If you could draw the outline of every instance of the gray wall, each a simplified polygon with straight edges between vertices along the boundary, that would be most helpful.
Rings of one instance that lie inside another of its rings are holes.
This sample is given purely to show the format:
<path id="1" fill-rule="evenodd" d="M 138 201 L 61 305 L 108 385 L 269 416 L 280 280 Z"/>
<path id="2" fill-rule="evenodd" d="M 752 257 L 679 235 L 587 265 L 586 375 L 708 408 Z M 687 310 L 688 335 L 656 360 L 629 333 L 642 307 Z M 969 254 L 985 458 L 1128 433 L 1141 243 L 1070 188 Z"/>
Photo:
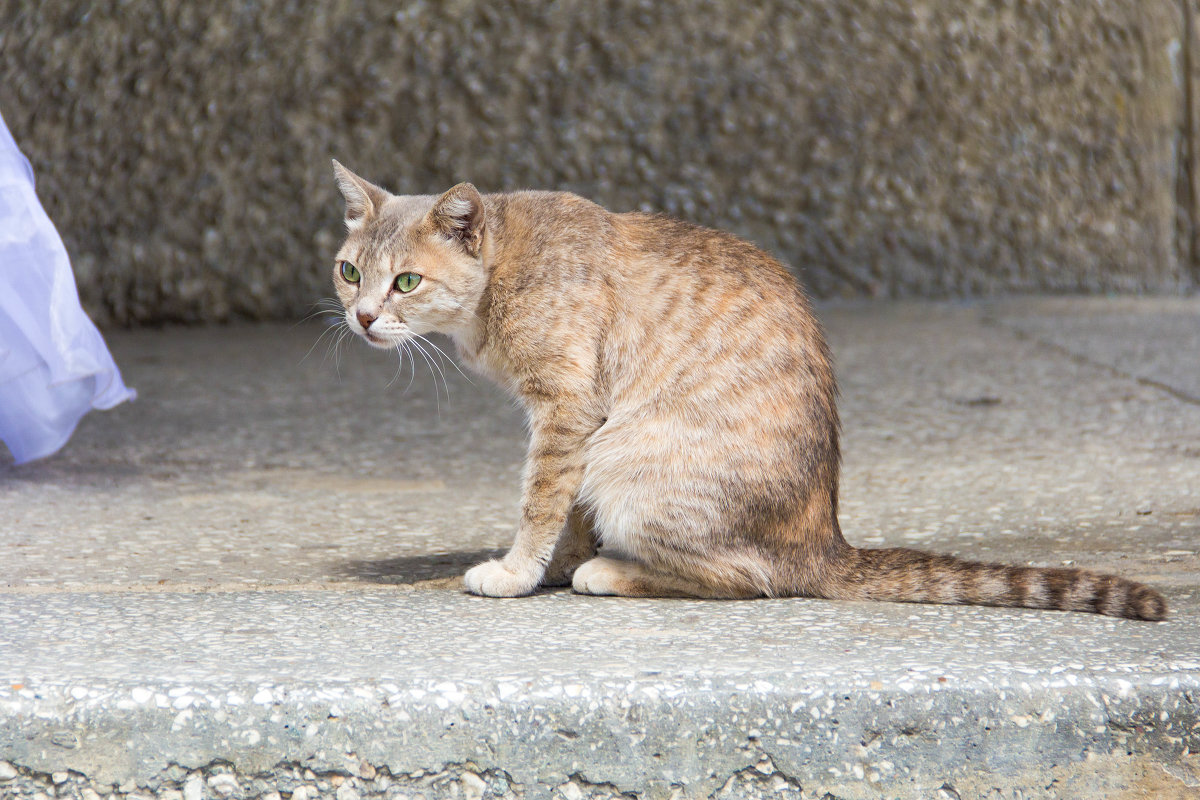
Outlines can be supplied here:
<path id="1" fill-rule="evenodd" d="M 275 0 L 233 3 L 8 1 L 0 11 L 0 111 L 35 166 L 42 197 L 73 255 L 84 303 L 102 321 L 116 323 L 298 316 L 328 291 L 328 265 L 340 234 L 340 203 L 331 179 L 330 156 L 398 192 L 432 192 L 469 179 L 485 191 L 530 187 L 574 189 L 614 209 L 652 208 L 743 234 L 785 258 L 818 296 L 971 294 L 1014 291 L 1189 291 L 1199 285 L 1192 237 L 1196 214 L 1190 156 L 1195 145 L 1191 33 L 1181 10 L 1192 0 L 868 0 L 635 2 L 631 0 L 457 0 L 450 2 Z"/>

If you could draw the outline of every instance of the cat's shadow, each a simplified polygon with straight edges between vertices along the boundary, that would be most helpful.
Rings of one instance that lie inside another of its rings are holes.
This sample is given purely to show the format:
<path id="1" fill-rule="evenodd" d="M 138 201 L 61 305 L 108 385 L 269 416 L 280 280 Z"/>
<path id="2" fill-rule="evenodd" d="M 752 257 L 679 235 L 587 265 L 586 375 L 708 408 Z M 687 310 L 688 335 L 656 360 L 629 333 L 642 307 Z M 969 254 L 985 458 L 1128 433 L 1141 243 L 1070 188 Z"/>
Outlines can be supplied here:
<path id="1" fill-rule="evenodd" d="M 374 583 L 402 585 L 435 581 L 449 584 L 459 579 L 471 567 L 484 561 L 505 555 L 504 549 L 487 549 L 483 550 L 404 556 L 379 560 L 347 560 L 336 569 L 341 576 Z"/>

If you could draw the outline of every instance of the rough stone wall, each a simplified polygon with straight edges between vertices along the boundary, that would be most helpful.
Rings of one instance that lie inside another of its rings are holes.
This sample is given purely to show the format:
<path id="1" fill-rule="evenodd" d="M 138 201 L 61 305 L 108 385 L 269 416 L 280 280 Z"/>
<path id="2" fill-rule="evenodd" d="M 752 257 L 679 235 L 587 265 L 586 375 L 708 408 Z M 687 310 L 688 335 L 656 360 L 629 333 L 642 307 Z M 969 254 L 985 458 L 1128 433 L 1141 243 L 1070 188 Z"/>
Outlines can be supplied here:
<path id="1" fill-rule="evenodd" d="M 468 179 L 485 191 L 530 187 L 573 189 L 614 209 L 652 208 L 740 233 L 784 257 L 817 295 L 955 295 L 1015 291 L 1186 291 L 1198 285 L 1193 252 L 1192 32 L 1181 10 L 1190 0 L 794 0 L 646 2 L 642 0 L 446 0 L 267 0 L 204 4 L 180 0 L 10 0 L 0 6 L 0 110 L 38 173 L 41 196 L 73 255 L 84 303 L 101 320 L 118 323 L 292 317 L 329 292 L 328 265 L 340 234 L 340 202 L 331 180 L 330 156 L 397 192 L 434 192 Z"/>

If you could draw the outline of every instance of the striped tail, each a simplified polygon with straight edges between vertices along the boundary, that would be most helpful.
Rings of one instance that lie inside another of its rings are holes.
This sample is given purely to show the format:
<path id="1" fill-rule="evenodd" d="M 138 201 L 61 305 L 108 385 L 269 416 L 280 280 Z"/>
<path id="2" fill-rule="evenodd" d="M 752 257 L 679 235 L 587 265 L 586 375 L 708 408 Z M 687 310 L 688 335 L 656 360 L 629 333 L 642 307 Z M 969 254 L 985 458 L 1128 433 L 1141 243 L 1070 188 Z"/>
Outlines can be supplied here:
<path id="1" fill-rule="evenodd" d="M 980 563 L 903 548 L 854 549 L 847 559 L 839 582 L 827 596 L 839 598 L 905 602 L 982 605 L 1080 611 L 1134 619 L 1159 621 L 1167 617 L 1168 607 L 1162 595 L 1148 586 L 1114 576 L 1079 569 L 1027 567 Z"/>

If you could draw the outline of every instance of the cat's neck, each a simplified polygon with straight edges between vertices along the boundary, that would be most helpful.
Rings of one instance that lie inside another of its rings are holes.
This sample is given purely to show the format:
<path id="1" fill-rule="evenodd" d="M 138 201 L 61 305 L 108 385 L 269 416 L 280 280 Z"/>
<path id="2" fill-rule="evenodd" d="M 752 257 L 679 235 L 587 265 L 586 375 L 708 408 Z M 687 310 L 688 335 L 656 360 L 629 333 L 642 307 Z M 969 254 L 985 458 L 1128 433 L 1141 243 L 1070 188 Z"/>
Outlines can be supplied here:
<path id="1" fill-rule="evenodd" d="M 488 336 L 488 317 L 490 313 L 490 280 L 498 260 L 503 257 L 503 236 L 505 204 L 497 201 L 495 195 L 486 195 L 484 201 L 488 222 L 481 251 L 482 264 L 488 280 L 464 323 L 456 329 L 445 332 L 455 344 L 460 360 L 477 371 L 489 374 L 491 370 L 485 362 L 485 352 Z"/>

